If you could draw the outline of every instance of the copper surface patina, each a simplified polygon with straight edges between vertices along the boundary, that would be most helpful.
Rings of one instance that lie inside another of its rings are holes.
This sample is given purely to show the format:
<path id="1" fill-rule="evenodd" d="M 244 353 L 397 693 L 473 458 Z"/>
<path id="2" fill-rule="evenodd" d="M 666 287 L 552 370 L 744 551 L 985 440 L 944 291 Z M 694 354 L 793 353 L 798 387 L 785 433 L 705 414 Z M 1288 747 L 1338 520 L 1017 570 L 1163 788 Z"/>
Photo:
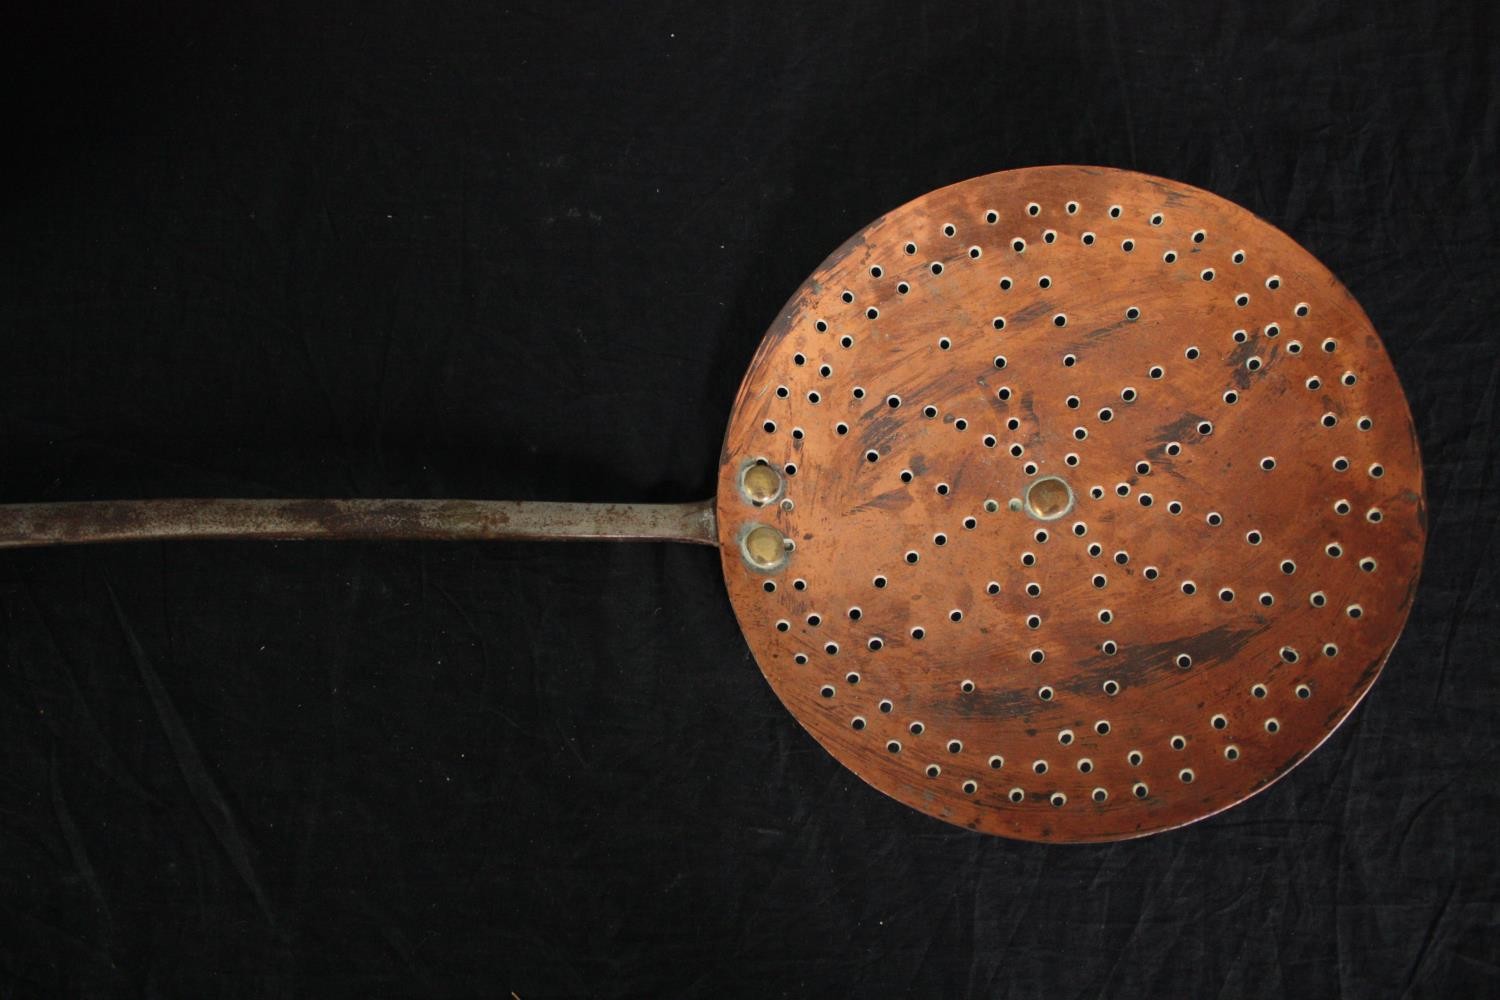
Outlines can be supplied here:
<path id="1" fill-rule="evenodd" d="M 0 548 L 129 540 L 264 538 L 673 540 L 718 545 L 731 603 L 758 664 L 777 695 L 820 744 L 873 787 L 929 815 L 985 833 L 1052 842 L 1111 841 L 1168 829 L 1217 813 L 1278 779 L 1329 736 L 1373 683 L 1400 633 L 1414 597 L 1425 537 L 1421 462 L 1411 416 L 1390 360 L 1365 314 L 1332 274 L 1285 234 L 1212 193 L 1137 173 L 1087 167 L 1043 167 L 995 173 L 937 190 L 873 222 L 827 259 L 792 297 L 756 352 L 731 412 L 714 501 L 665 505 L 439 500 L 174 500 L 28 504 L 0 507 Z"/>
<path id="2" fill-rule="evenodd" d="M 996 173 L 935 191 L 875 221 L 843 245 L 798 289 L 766 336 L 742 384 L 724 444 L 717 518 L 728 591 L 751 650 L 780 699 L 830 753 L 874 787 L 925 813 L 976 830 L 1037 841 L 1099 841 L 1139 836 L 1207 817 L 1264 788 L 1315 749 L 1351 711 L 1382 668 L 1410 609 L 1424 545 L 1423 480 L 1412 420 L 1390 360 L 1365 314 L 1332 274 L 1286 235 L 1218 196 L 1177 183 L 1105 168 L 1049 167 Z M 776 529 L 792 547 L 770 573 L 745 558 L 738 543 L 748 523 Z M 735 487 L 747 460 L 782 472 L 785 499 L 756 505 Z"/>

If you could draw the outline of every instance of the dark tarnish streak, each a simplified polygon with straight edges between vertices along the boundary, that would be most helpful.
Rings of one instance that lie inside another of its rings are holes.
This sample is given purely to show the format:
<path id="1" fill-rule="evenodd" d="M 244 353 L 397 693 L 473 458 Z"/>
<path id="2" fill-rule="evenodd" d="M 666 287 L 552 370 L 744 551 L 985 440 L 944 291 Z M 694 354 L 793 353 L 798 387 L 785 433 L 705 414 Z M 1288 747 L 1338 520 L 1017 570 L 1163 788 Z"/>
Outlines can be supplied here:
<path id="1" fill-rule="evenodd" d="M 1028 322 L 1048 315 L 1056 311 L 1052 301 L 1038 301 L 1015 312 L 1008 317 L 1008 324 L 1014 325 Z"/>
<path id="2" fill-rule="evenodd" d="M 1249 358 L 1256 355 L 1258 343 L 1253 339 L 1247 339 L 1245 343 L 1236 345 L 1228 356 L 1228 362 L 1231 366 L 1231 376 L 1237 388 L 1243 390 L 1248 389 L 1253 377 L 1261 376 L 1269 370 L 1270 362 L 1279 354 L 1279 346 L 1272 344 L 1267 350 L 1265 355 L 1261 358 L 1262 364 L 1258 372 L 1251 372 L 1246 365 Z"/>
<path id="3" fill-rule="evenodd" d="M 1173 662 L 1178 653 L 1186 653 L 1193 658 L 1193 671 L 1216 662 L 1231 660 L 1247 643 L 1264 630 L 1265 626 L 1246 629 L 1232 629 L 1228 626 L 1219 626 L 1206 632 L 1144 645 L 1133 645 L 1110 657 L 1101 653 L 1079 662 L 1075 675 L 1059 686 L 1072 693 L 1093 693 L 1105 679 L 1114 679 L 1123 684 L 1147 683 L 1158 677 L 1172 677 L 1185 672 Z"/>
<path id="4" fill-rule="evenodd" d="M 1151 455 L 1163 455 L 1166 444 L 1173 441 L 1183 442 L 1189 431 L 1196 433 L 1196 426 L 1207 418 L 1200 414 L 1190 412 L 1177 420 L 1157 427 L 1150 435 L 1157 442 L 1150 450 Z"/>
<path id="5" fill-rule="evenodd" d="M 861 431 L 859 439 L 861 450 L 873 449 L 885 456 L 889 451 L 889 445 L 905 425 L 905 420 L 895 412 L 888 410 L 880 416 L 870 419 L 867 426 Z"/>
<path id="6" fill-rule="evenodd" d="M 847 510 L 844 515 L 849 516 L 874 510 L 902 510 L 914 502 L 910 490 L 904 489 L 893 489 L 877 495 L 865 502 Z"/>
<path id="7" fill-rule="evenodd" d="M 1081 336 L 1068 345 L 1068 350 L 1072 352 L 1079 352 L 1086 346 L 1119 332 L 1126 326 L 1128 321 L 1123 320 L 1108 325 L 1097 327 L 1083 332 Z"/>
<path id="8" fill-rule="evenodd" d="M 954 707 L 955 713 L 964 717 L 991 718 L 1025 718 L 1035 706 L 1035 697 L 1027 690 L 1019 687 L 1006 689 L 990 689 L 981 687 L 963 699 L 958 700 Z"/>

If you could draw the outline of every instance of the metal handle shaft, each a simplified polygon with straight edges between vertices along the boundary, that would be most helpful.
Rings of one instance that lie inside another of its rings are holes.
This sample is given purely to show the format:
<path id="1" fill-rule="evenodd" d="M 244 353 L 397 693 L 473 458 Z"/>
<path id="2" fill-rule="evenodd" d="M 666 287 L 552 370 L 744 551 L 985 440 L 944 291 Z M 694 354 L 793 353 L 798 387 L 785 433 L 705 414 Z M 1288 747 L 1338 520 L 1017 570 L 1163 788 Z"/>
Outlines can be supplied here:
<path id="1" fill-rule="evenodd" d="M 717 545 L 714 501 L 678 504 L 598 504 L 524 501 L 261 499 L 173 499 L 0 505 L 0 548 L 174 539 L 353 540 L 658 540 Z"/>

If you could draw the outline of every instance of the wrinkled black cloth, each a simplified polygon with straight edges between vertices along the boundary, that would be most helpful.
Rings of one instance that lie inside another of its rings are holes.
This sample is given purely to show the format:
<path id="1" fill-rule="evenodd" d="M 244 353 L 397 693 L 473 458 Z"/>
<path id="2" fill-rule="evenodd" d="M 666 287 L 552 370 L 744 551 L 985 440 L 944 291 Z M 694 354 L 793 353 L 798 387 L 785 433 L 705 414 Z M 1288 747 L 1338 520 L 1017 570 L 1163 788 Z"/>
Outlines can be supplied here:
<path id="1" fill-rule="evenodd" d="M 1383 336 L 1409 394 L 1426 461 L 1431 540 L 1410 625 L 1370 697 L 1317 754 L 1266 793 L 1209 821 L 1137 842 L 1080 848 L 978 837 L 878 795 L 819 749 L 775 698 L 746 652 L 712 549 L 659 545 L 197 543 L 0 553 L 0 991 L 8 996 L 1482 997 L 1500 991 L 1496 679 L 1497 115 L 1497 14 L 1489 3 L 732 4 L 567 4 L 139 4 L 10 13 L 0 311 L 0 501 L 169 496 L 390 496 L 662 501 L 708 497 L 733 392 L 765 328 L 822 257 L 876 216 L 938 186 L 999 169 L 1050 163 L 1103 163 L 1175 178 L 1235 200 L 1290 233 L 1346 281 Z"/>

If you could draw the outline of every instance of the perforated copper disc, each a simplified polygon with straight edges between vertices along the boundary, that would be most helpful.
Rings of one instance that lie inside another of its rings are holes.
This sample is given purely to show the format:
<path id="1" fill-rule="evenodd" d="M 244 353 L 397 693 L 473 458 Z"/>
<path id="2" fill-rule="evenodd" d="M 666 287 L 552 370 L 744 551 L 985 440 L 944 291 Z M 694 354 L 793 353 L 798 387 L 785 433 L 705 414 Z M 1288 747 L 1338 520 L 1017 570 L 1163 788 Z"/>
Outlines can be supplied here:
<path id="1" fill-rule="evenodd" d="M 1036 840 L 1093 841 L 1132 837 L 1194 821 L 1242 800 L 1288 771 L 1339 726 L 1378 674 L 1404 623 L 1415 589 L 1425 537 L 1420 458 L 1410 414 L 1392 365 L 1366 315 L 1331 273 L 1286 235 L 1218 196 L 1174 182 L 1105 168 L 1050 167 L 996 173 L 937 190 L 873 222 L 827 259 L 790 300 L 747 371 L 725 439 L 717 505 L 727 589 L 754 656 L 782 702 L 831 754 L 877 789 L 936 818 L 991 833 Z"/>

